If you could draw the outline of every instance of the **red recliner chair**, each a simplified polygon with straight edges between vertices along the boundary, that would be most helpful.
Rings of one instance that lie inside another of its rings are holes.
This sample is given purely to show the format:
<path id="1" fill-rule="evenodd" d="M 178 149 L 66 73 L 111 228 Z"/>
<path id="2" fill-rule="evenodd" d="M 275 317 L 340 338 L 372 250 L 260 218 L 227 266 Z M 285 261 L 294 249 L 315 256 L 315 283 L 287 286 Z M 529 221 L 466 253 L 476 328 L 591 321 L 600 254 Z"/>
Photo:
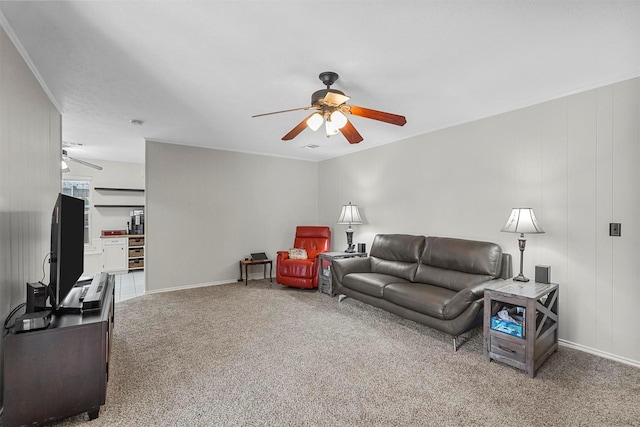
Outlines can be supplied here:
<path id="1" fill-rule="evenodd" d="M 289 257 L 289 251 L 277 251 L 276 276 L 277 283 L 287 286 L 312 289 L 318 287 L 318 254 L 329 251 L 331 246 L 331 232 L 329 227 L 323 226 L 297 226 L 296 231 L 293 248 L 306 250 L 307 259 L 293 259 Z"/>

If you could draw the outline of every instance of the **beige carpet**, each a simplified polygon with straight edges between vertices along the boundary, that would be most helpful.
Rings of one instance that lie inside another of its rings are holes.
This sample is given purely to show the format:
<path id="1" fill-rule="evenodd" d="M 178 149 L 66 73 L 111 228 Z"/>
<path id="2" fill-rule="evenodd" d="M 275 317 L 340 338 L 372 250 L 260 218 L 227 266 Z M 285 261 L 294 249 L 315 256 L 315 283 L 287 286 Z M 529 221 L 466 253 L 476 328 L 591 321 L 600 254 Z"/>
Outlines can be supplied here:
<path id="1" fill-rule="evenodd" d="M 477 332 L 455 354 L 448 336 L 350 299 L 338 304 L 337 299 L 316 292 L 291 289 L 264 281 L 253 281 L 246 287 L 239 283 L 143 296 L 117 304 L 108 395 L 98 419 L 88 423 L 87 414 L 62 421 L 55 425 L 124 426 L 227 426 L 252 425 L 299 426 L 450 426 L 468 425 L 574 426 L 640 426 L 640 369 L 563 347 L 546 362 L 533 379 L 507 365 L 483 361 L 481 337 Z"/>

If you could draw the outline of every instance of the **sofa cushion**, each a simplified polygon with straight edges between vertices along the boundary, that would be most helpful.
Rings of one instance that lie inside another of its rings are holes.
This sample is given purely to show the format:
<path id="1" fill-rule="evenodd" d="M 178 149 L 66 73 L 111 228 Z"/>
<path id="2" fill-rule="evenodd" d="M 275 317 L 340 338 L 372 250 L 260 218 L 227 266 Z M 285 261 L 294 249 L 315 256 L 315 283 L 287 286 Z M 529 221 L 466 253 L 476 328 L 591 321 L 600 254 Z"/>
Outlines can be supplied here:
<path id="1" fill-rule="evenodd" d="M 456 292 L 436 286 L 419 283 L 392 283 L 385 287 L 384 292 L 384 299 L 406 308 L 440 319 L 444 319 L 444 313 L 443 309 L 448 301 L 455 296 Z"/>
<path id="2" fill-rule="evenodd" d="M 383 290 L 389 283 L 400 282 L 410 283 L 409 282 L 395 276 L 376 273 L 352 273 L 344 276 L 342 282 L 342 286 L 359 292 L 365 294 L 381 298 L 383 297 Z"/>
<path id="3" fill-rule="evenodd" d="M 415 276 L 415 282 L 439 286 L 455 291 L 459 291 L 465 289 L 474 287 L 479 284 L 492 280 L 495 277 L 488 275 L 481 275 L 462 272 L 453 270 L 449 270 L 425 265 L 420 265 Z"/>
<path id="4" fill-rule="evenodd" d="M 420 283 L 393 283 L 388 285 L 384 289 L 384 299 L 402 307 L 433 317 L 445 320 L 454 319 L 470 306 L 477 299 L 469 289 L 458 292 L 437 286 Z"/>
<path id="5" fill-rule="evenodd" d="M 426 238 L 426 246 L 421 258 L 421 263 L 431 266 L 474 274 L 489 275 L 495 278 L 499 276 L 501 268 L 502 250 L 500 246 L 494 243 L 461 239 L 437 237 L 430 236 Z"/>
<path id="6" fill-rule="evenodd" d="M 374 239 L 370 255 L 371 265 L 372 272 L 399 277 L 410 281 L 414 279 L 420 256 L 423 252 L 425 245 L 425 236 L 420 236 L 397 234 L 377 234 Z"/>

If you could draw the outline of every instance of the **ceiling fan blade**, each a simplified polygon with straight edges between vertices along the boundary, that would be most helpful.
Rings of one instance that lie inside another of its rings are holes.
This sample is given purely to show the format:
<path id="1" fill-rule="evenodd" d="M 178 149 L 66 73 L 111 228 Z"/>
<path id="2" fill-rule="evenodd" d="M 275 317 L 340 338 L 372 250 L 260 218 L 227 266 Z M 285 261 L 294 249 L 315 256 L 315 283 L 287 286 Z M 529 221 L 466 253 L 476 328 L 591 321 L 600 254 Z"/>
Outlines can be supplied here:
<path id="1" fill-rule="evenodd" d="M 284 136 L 280 139 L 287 141 L 293 139 L 298 135 L 306 128 L 307 128 L 307 121 L 315 112 L 304 119 L 296 126 L 289 132 Z"/>
<path id="2" fill-rule="evenodd" d="M 346 125 L 339 129 L 342 134 L 343 134 L 350 144 L 356 144 L 364 140 L 363 138 L 348 119 Z"/>
<path id="3" fill-rule="evenodd" d="M 349 108 L 349 112 L 353 115 L 371 119 L 380 121 L 400 126 L 406 125 L 406 117 L 399 115 L 370 109 L 351 105 Z"/>
<path id="4" fill-rule="evenodd" d="M 326 105 L 333 106 L 338 106 L 343 104 L 351 98 L 345 95 L 333 92 L 329 92 L 324 96 L 323 100 Z"/>
<path id="5" fill-rule="evenodd" d="M 74 162 L 78 163 L 97 170 L 103 170 L 103 168 L 101 166 L 94 164 L 78 159 L 77 159 L 70 157 L 67 156 L 67 159 Z"/>
<path id="6" fill-rule="evenodd" d="M 283 113 L 288 112 L 303 110 L 307 110 L 315 108 L 316 107 L 310 106 L 306 107 L 303 107 L 285 110 L 272 112 L 259 114 L 251 116 L 252 118 L 270 115 Z"/>

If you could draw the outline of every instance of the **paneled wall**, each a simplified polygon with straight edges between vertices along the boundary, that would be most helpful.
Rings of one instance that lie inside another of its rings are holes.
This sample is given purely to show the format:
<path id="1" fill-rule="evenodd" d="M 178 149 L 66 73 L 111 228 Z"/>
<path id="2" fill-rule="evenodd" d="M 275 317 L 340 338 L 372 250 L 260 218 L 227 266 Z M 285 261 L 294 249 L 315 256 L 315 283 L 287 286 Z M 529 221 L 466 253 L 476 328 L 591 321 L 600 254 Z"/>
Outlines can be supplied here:
<path id="1" fill-rule="evenodd" d="M 27 282 L 43 280 L 48 284 L 48 267 L 43 274 L 43 262 L 50 249 L 50 223 L 52 210 L 60 188 L 61 170 L 60 164 L 61 146 L 61 117 L 4 30 L 0 26 L 0 318 L 4 320 L 12 308 L 25 301 Z M 2 363 L 0 363 L 0 383 L 2 383 Z M 0 339 L 0 362 L 2 359 L 2 343 Z M 3 396 L 0 389 L 0 403 Z"/>
<path id="2" fill-rule="evenodd" d="M 169 144 L 148 141 L 146 145 L 146 210 L 145 214 L 146 228 L 145 267 L 147 292 L 234 281 L 239 277 L 238 261 L 253 252 L 265 251 L 275 261 L 276 251 L 289 249 L 294 241 L 295 225 L 317 225 L 317 163 Z"/>
<path id="3" fill-rule="evenodd" d="M 640 257 L 639 239 L 640 196 L 640 77 L 440 131 L 319 163 L 319 222 L 335 223 L 341 205 L 350 201 L 359 204 L 366 223 L 355 227 L 354 241 L 370 245 L 376 233 L 409 233 L 457 237 L 495 241 L 514 256 L 514 270 L 519 268 L 517 234 L 499 232 L 513 207 L 533 207 L 546 234 L 528 235 L 524 261 L 524 275 L 533 278 L 535 265 L 551 265 L 552 280 L 560 284 L 560 338 L 567 344 L 640 365 L 640 290 L 636 270 Z M 345 226 L 334 226 L 334 250 L 346 248 Z M 622 222 L 622 237 L 608 237 L 609 222 Z M 407 114 L 408 121 L 421 119 Z"/>

